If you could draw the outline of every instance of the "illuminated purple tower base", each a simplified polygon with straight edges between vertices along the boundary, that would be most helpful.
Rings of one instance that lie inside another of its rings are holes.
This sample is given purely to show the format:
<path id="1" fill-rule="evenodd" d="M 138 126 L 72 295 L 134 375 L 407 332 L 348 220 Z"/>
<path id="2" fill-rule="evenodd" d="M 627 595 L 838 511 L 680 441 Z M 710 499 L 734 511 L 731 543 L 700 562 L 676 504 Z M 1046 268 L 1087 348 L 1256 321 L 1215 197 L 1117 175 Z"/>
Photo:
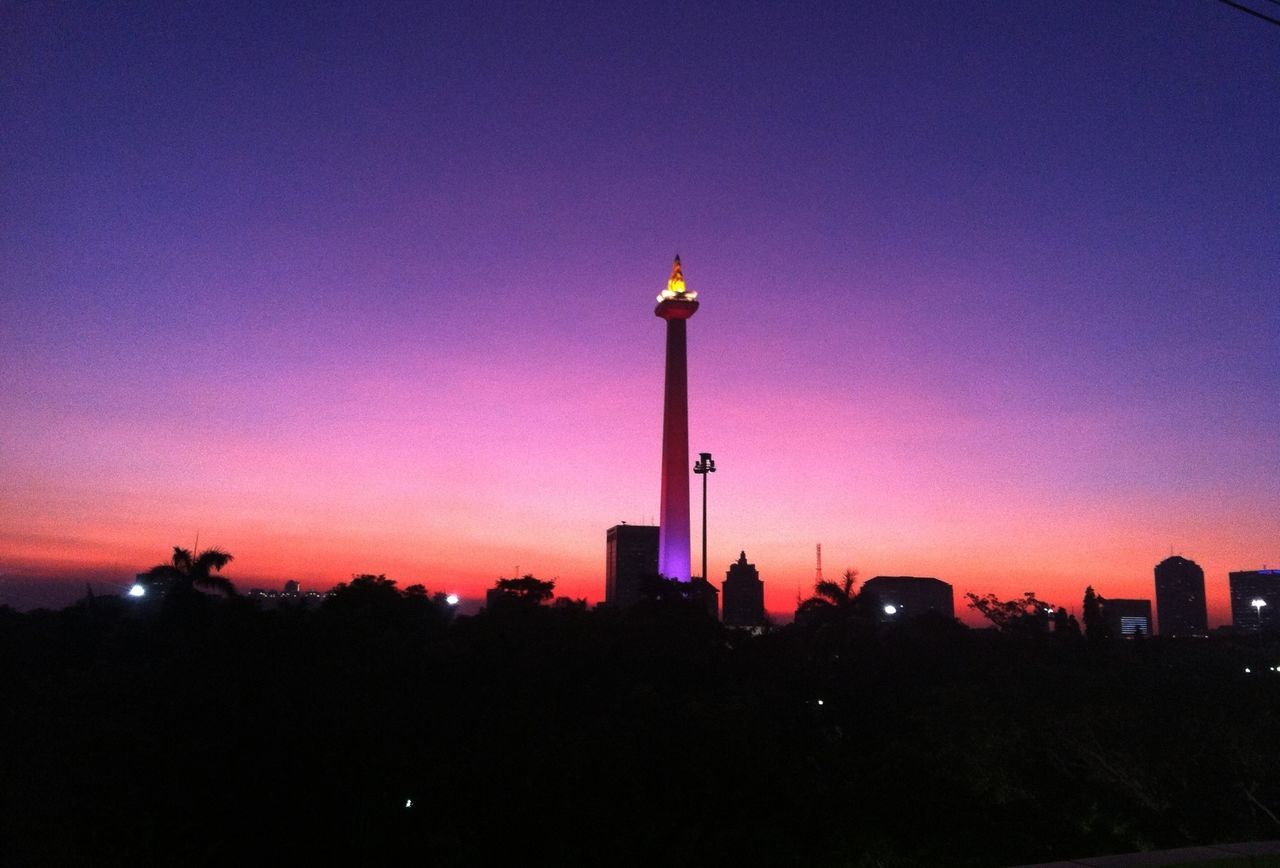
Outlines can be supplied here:
<path id="1" fill-rule="evenodd" d="M 660 574 L 686 583 L 691 579 L 688 415 L 687 338 L 686 321 L 698 310 L 697 293 L 686 290 L 680 259 L 677 254 L 667 289 L 659 296 L 655 314 L 667 321 L 662 458 L 662 474 L 658 563 Z"/>

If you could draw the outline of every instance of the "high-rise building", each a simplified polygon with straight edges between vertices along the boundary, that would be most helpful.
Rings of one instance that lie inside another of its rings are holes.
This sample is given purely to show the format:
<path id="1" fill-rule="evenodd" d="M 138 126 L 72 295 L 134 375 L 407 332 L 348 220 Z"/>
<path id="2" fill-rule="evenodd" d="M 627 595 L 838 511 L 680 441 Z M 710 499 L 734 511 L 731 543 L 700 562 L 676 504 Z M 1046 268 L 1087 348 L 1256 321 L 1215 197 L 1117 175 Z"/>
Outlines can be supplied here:
<path id="1" fill-rule="evenodd" d="M 667 287 L 658 297 L 655 315 L 667 322 L 664 399 L 659 547 L 659 571 L 667 578 L 688 582 L 691 578 L 690 547 L 690 494 L 689 490 L 690 456 L 688 437 L 687 335 L 686 322 L 698 309 L 697 293 L 686 289 L 680 258 L 677 254 Z"/>
<path id="2" fill-rule="evenodd" d="M 1274 629 L 1280 622 L 1280 570 L 1274 569 L 1229 572 L 1229 583 L 1233 626 L 1237 629 L 1252 632 Z"/>
<path id="3" fill-rule="evenodd" d="M 1179 556 L 1171 556 L 1160 563 L 1154 568 L 1157 613 L 1159 633 L 1164 636 L 1203 636 L 1208 634 L 1204 574 L 1202 568 L 1193 561 Z"/>
<path id="4" fill-rule="evenodd" d="M 658 575 L 659 528 L 654 526 L 620 524 L 608 529 L 606 535 L 606 585 L 605 602 L 611 605 L 622 607 L 630 606 L 639 599 L 643 580 Z"/>
<path id="5" fill-rule="evenodd" d="M 950 584 L 933 577 L 877 576 L 865 582 L 860 595 L 873 595 L 876 601 L 875 611 L 877 619 L 883 621 L 898 621 L 932 611 L 949 618 L 954 618 L 954 600 L 953 589 Z"/>
<path id="6" fill-rule="evenodd" d="M 1150 600 L 1140 599 L 1127 599 L 1098 597 L 1101 618 L 1108 626 L 1111 636 L 1118 638 L 1125 637 L 1148 636 L 1152 635 L 1152 609 Z"/>
<path id="7" fill-rule="evenodd" d="M 729 567 L 723 586 L 722 600 L 723 610 L 722 622 L 728 626 L 743 627 L 754 627 L 763 626 L 766 622 L 765 616 L 763 583 L 754 564 L 748 563 L 745 553 L 741 551 L 739 560 Z"/>

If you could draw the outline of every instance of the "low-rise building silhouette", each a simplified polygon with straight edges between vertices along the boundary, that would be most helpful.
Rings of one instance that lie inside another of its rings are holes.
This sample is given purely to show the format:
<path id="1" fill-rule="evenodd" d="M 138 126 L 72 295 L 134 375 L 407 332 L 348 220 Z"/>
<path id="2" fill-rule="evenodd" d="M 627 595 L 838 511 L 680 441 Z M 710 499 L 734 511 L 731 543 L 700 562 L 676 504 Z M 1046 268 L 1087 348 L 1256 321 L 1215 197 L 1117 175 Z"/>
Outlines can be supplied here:
<path id="1" fill-rule="evenodd" d="M 737 561 L 729 567 L 723 586 L 722 602 L 723 606 L 722 620 L 725 625 L 736 627 L 757 627 L 764 626 L 766 622 L 763 583 L 754 564 L 748 563 L 744 550 Z"/>
<path id="2" fill-rule="evenodd" d="M 1128 599 L 1108 598 L 1098 597 L 1100 614 L 1112 637 L 1119 638 L 1129 638 L 1152 635 L 1152 610 L 1151 601 L 1143 599 Z"/>
<path id="3" fill-rule="evenodd" d="M 1158 629 L 1162 636 L 1204 636 L 1208 634 L 1204 573 L 1201 567 L 1193 561 L 1179 556 L 1171 556 L 1160 563 L 1154 568 Z"/>
<path id="4" fill-rule="evenodd" d="M 877 576 L 864 583 L 861 593 L 873 595 L 876 601 L 875 614 L 879 621 L 899 621 L 929 612 L 935 612 L 947 618 L 954 618 L 954 593 L 950 584 L 933 577 Z"/>
<path id="5" fill-rule="evenodd" d="M 1258 632 L 1280 626 L 1280 570 L 1272 569 L 1229 572 L 1229 583 L 1233 626 L 1238 630 Z"/>
<path id="6" fill-rule="evenodd" d="M 613 606 L 624 607 L 632 605 L 640 598 L 643 580 L 658 575 L 658 560 L 659 530 L 658 526 L 632 525 L 623 523 L 608 529 L 606 535 L 606 577 L 605 602 Z"/>
<path id="7" fill-rule="evenodd" d="M 719 619 L 720 609 L 719 589 L 701 577 L 693 576 L 687 586 L 687 597 L 701 607 L 714 619 Z"/>

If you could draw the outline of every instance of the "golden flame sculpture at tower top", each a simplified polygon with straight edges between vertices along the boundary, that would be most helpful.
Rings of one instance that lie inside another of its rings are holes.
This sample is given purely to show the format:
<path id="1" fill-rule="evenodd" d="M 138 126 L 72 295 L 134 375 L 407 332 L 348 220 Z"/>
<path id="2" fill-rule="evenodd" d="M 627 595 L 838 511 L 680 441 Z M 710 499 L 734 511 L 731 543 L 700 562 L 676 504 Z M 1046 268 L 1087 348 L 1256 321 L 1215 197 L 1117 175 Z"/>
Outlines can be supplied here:
<path id="1" fill-rule="evenodd" d="M 656 297 L 659 302 L 672 299 L 685 299 L 692 300 L 697 298 L 697 292 L 687 290 L 682 271 L 681 259 L 677 253 L 674 260 L 671 276 L 668 281 L 667 288 Z"/>

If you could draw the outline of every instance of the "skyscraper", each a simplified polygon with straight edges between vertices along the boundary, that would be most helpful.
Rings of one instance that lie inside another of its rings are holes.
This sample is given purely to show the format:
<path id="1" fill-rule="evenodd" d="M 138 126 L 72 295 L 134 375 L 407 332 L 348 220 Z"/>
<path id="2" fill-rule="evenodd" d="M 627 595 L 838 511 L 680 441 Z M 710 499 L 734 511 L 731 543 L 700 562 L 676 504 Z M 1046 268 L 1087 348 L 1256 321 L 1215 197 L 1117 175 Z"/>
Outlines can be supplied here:
<path id="1" fill-rule="evenodd" d="M 756 627 L 765 625 L 765 612 L 763 594 L 763 583 L 754 564 L 748 563 L 743 551 L 738 561 L 731 565 L 727 572 L 722 595 L 723 613 L 723 623 L 729 626 L 742 627 Z"/>
<path id="2" fill-rule="evenodd" d="M 1233 628 L 1253 632 L 1273 629 L 1280 621 L 1280 570 L 1264 569 L 1262 570 L 1229 572 L 1229 582 Z"/>
<path id="3" fill-rule="evenodd" d="M 659 571 L 668 578 L 687 582 L 691 580 L 689 492 L 690 455 L 688 441 L 688 406 L 686 322 L 698 309 L 697 293 L 686 289 L 681 262 L 677 254 L 667 288 L 659 295 L 655 315 L 667 321 L 663 429 L 659 553 Z"/>
<path id="4" fill-rule="evenodd" d="M 1207 636 L 1207 609 L 1203 569 L 1198 564 L 1180 556 L 1172 556 L 1157 564 L 1154 571 L 1159 634 L 1166 636 Z"/>
<path id="5" fill-rule="evenodd" d="M 606 530 L 606 584 L 605 603 L 621 607 L 629 606 L 639 600 L 642 582 L 657 575 L 659 528 L 653 526 L 620 524 Z"/>

